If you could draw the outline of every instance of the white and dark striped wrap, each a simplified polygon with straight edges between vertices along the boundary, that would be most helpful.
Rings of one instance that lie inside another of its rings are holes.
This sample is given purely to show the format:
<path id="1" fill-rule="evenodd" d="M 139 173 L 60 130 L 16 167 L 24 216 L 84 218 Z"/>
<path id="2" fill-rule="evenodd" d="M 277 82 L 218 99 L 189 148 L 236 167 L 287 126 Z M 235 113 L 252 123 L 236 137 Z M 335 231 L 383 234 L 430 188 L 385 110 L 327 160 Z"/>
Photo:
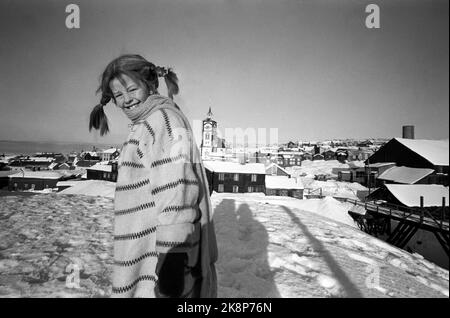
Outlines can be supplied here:
<path id="1" fill-rule="evenodd" d="M 135 122 L 121 152 L 115 198 L 113 297 L 155 297 L 154 289 L 157 278 L 155 271 L 159 253 L 183 252 L 188 254 L 188 267 L 197 266 L 201 269 L 201 297 L 217 297 L 217 281 L 214 263 L 217 259 L 217 245 L 212 220 L 212 212 L 206 176 L 199 152 L 192 137 L 192 131 L 187 119 L 170 99 L 158 95 L 148 100 L 151 107 L 145 109 L 145 116 L 139 116 L 140 120 Z M 186 271 L 183 294 L 189 294 L 197 278 Z"/>

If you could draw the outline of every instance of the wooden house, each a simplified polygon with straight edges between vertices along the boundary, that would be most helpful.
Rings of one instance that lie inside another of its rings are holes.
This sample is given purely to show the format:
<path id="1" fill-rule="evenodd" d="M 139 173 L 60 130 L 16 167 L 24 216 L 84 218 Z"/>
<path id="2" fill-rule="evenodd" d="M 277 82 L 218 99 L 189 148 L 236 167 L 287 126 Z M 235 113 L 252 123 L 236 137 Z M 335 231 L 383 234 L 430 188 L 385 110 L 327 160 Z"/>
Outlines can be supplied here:
<path id="1" fill-rule="evenodd" d="M 431 169 L 435 171 L 428 176 L 428 182 L 448 186 L 449 168 L 449 140 L 425 140 L 401 138 L 394 138 L 385 144 L 376 152 L 366 160 L 367 163 L 392 162 L 399 166 L 414 168 Z"/>
<path id="2" fill-rule="evenodd" d="M 24 170 L 8 176 L 9 178 L 8 190 L 12 191 L 33 190 L 43 190 L 49 188 L 51 189 L 56 187 L 57 182 L 66 178 L 61 174 L 57 172 L 49 171 L 30 171 Z"/>
<path id="3" fill-rule="evenodd" d="M 98 163 L 90 167 L 86 168 L 87 172 L 87 179 L 99 180 L 103 180 L 112 182 L 116 182 L 117 180 L 118 169 L 117 166 L 117 162 L 111 162 L 113 163 L 106 164 L 102 164 Z"/>
<path id="4" fill-rule="evenodd" d="M 211 192 L 213 191 L 220 192 L 242 193 L 255 192 L 264 192 L 266 171 L 263 163 L 256 163 L 244 164 L 231 162 L 217 161 L 204 161 L 204 164 Z"/>
<path id="5" fill-rule="evenodd" d="M 303 199 L 303 194 L 304 188 L 299 178 L 292 178 L 285 176 L 271 176 L 267 175 L 265 181 L 266 195 L 281 196 L 287 196 L 299 199 Z"/>

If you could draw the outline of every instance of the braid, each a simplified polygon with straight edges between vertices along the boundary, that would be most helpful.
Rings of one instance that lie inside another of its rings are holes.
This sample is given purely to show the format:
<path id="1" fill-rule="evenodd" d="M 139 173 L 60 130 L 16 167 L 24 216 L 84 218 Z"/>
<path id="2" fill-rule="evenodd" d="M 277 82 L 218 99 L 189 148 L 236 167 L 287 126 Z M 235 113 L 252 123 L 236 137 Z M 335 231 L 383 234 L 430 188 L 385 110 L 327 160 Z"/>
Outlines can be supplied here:
<path id="1" fill-rule="evenodd" d="M 109 127 L 107 117 L 105 113 L 103 108 L 111 99 L 112 98 L 108 96 L 103 94 L 100 103 L 94 107 L 95 108 L 91 111 L 89 125 L 89 132 L 93 128 L 97 129 L 96 130 L 100 129 L 100 135 L 102 136 L 106 135 L 109 131 Z"/>
<path id="2" fill-rule="evenodd" d="M 175 95 L 179 93 L 178 80 L 177 76 L 173 70 L 172 68 L 168 68 L 156 66 L 156 71 L 159 77 L 164 77 L 165 82 L 168 90 L 168 94 L 169 98 L 173 99 L 173 95 Z"/>

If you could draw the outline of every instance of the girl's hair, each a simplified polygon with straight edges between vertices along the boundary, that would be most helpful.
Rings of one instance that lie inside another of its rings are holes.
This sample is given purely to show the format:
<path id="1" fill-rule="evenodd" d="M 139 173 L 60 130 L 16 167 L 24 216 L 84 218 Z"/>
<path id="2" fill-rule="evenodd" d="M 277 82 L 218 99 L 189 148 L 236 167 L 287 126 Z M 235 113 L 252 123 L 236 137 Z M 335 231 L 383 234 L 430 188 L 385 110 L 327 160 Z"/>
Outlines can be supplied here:
<path id="1" fill-rule="evenodd" d="M 171 68 L 167 68 L 156 66 L 139 55 L 126 54 L 119 57 L 110 62 L 104 71 L 101 77 L 101 83 L 96 93 L 101 93 L 100 103 L 94 107 L 90 115 L 89 128 L 89 132 L 93 128 L 100 129 L 101 137 L 109 132 L 109 130 L 107 118 L 103 108 L 111 99 L 115 100 L 110 87 L 110 82 L 116 78 L 123 83 L 122 75 L 126 75 L 133 79 L 136 83 L 143 83 L 147 88 L 149 92 L 158 93 L 157 89 L 159 85 L 158 77 L 164 77 L 167 86 L 169 98 L 173 99 L 173 95 L 178 94 L 179 90 L 177 76 Z"/>

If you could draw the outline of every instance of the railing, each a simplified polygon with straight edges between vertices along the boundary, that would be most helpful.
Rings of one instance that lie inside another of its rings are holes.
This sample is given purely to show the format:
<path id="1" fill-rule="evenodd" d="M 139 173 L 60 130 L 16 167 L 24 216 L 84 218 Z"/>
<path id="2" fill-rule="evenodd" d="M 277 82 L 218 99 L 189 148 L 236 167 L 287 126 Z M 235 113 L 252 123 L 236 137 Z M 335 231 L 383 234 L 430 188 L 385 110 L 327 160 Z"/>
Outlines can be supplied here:
<path id="1" fill-rule="evenodd" d="M 442 208 L 441 217 L 439 220 L 427 210 L 423 208 L 423 198 L 421 204 L 422 208 L 417 209 L 401 206 L 394 204 L 385 202 L 381 204 L 367 202 L 363 202 L 352 199 L 346 198 L 339 198 L 339 200 L 351 203 L 355 205 L 363 206 L 367 210 L 372 210 L 378 213 L 382 212 L 386 214 L 388 213 L 391 218 L 394 210 L 394 214 L 402 216 L 404 219 L 413 218 L 412 216 L 420 216 L 420 222 L 423 222 L 425 217 L 432 220 L 436 225 L 438 227 L 442 230 L 449 231 L 449 223 L 445 221 L 445 214 Z M 445 200 L 444 205 L 445 207 Z"/>

